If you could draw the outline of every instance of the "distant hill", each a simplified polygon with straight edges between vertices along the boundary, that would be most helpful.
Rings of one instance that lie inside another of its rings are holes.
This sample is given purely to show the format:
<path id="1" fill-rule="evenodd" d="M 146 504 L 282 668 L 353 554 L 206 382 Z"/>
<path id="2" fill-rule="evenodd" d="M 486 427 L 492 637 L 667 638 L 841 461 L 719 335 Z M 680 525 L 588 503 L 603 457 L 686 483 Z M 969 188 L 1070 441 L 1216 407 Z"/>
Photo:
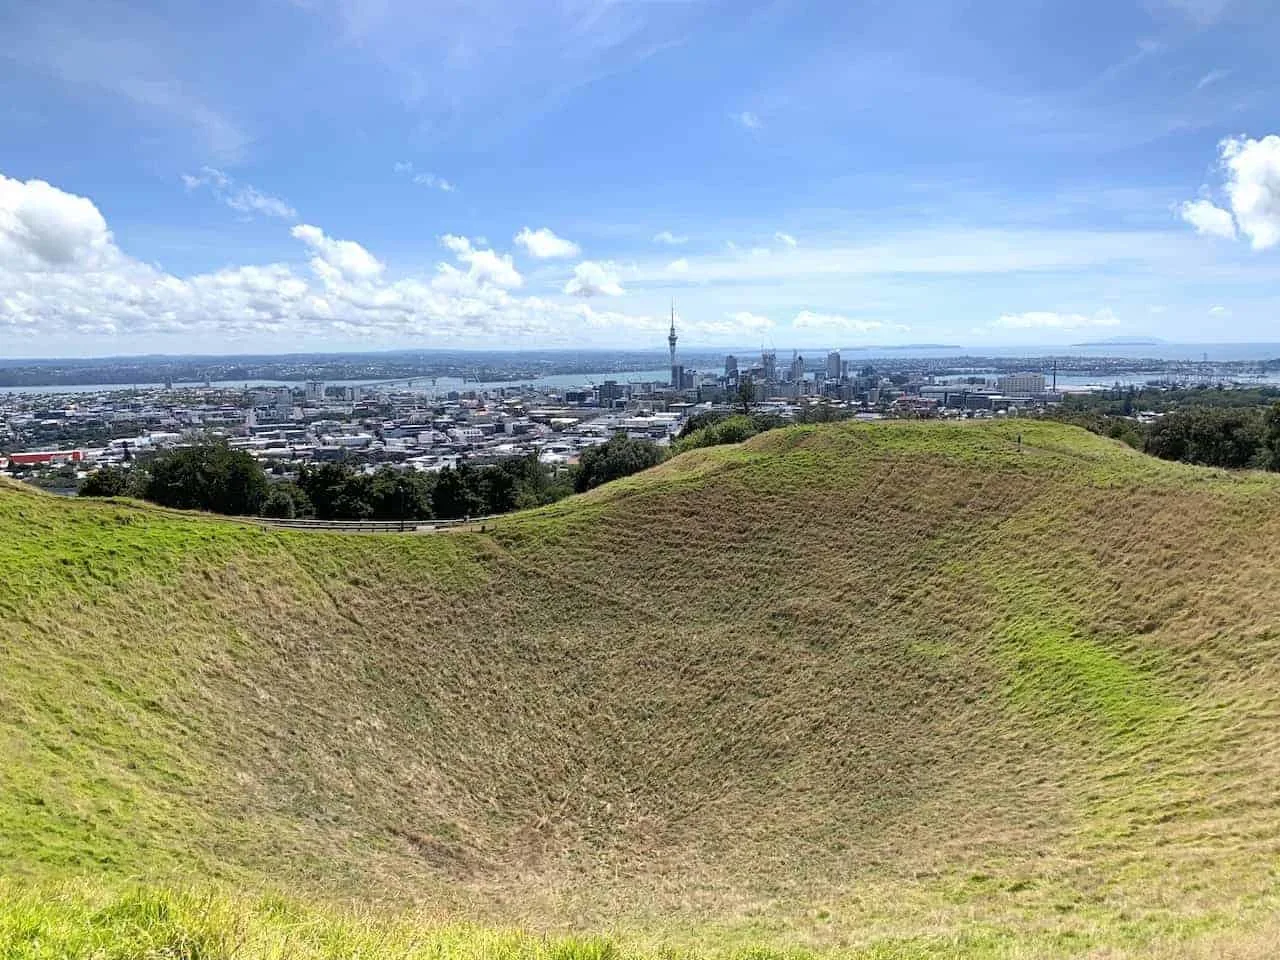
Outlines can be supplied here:
<path id="1" fill-rule="evenodd" d="M 1267 957 L 1279 928 L 1280 606 L 1274 545 L 1280 535 L 1280 478 L 1166 464 L 1072 427 L 1022 420 L 991 424 L 882 423 L 790 428 L 682 456 L 658 468 L 537 511 L 505 518 L 486 534 L 353 536 L 289 533 L 125 503 L 64 500 L 5 483 L 0 490 L 0 603 L 6 616 L 0 684 L 0 952 L 8 957 L 489 957 L 557 960 L 810 951 L 864 957 Z"/>
<path id="2" fill-rule="evenodd" d="M 841 351 L 855 353 L 911 351 L 920 350 L 939 350 L 952 351 L 963 350 L 962 346 L 934 343 L 912 343 L 908 344 L 870 346 L 862 346 L 842 347 Z"/>
<path id="3" fill-rule="evenodd" d="M 1075 347 L 1126 346 L 1158 346 L 1168 344 L 1167 340 L 1154 337 L 1130 337 L 1123 336 L 1071 344 Z"/>

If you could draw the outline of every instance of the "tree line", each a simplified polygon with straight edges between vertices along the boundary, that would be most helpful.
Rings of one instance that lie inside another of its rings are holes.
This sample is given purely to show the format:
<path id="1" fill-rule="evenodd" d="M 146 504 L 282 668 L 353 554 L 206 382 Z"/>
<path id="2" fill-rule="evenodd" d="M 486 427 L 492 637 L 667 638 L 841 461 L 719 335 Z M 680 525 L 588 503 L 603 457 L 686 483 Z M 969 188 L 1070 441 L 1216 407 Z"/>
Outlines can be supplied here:
<path id="1" fill-rule="evenodd" d="M 208 443 L 172 450 L 128 469 L 106 465 L 83 480 L 78 491 L 81 496 L 132 496 L 171 508 L 207 511 L 227 515 L 330 520 L 413 520 L 450 519 L 499 514 L 546 504 L 661 463 L 666 452 L 651 441 L 634 439 L 620 432 L 603 444 L 583 450 L 578 466 L 557 468 L 541 463 L 536 454 L 480 465 L 464 462 L 430 473 L 385 466 L 369 474 L 343 462 L 302 466 L 295 480 L 272 480 L 257 459 L 224 443 Z"/>
<path id="2" fill-rule="evenodd" d="M 1051 416 L 1123 442 L 1146 453 L 1167 460 L 1232 469 L 1280 470 L 1280 391 L 1266 387 L 1241 390 L 1205 387 L 1170 391 L 1123 389 L 1067 400 Z M 1161 414 L 1146 425 L 1133 418 L 1136 413 L 1144 410 Z"/>

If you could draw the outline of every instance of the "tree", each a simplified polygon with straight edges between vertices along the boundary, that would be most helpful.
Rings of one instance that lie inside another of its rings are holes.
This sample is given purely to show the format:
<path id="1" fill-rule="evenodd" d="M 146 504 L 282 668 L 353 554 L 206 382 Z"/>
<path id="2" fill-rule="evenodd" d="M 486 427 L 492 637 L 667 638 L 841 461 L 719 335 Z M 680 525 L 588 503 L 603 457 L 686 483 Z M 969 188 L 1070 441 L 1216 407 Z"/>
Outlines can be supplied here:
<path id="1" fill-rule="evenodd" d="M 1280 403 L 1274 403 L 1266 412 L 1263 417 L 1262 458 L 1262 465 L 1267 469 L 1273 471 L 1280 471 Z"/>
<path id="2" fill-rule="evenodd" d="M 466 463 L 460 463 L 457 468 L 444 467 L 439 473 L 431 498 L 431 507 L 435 516 L 444 519 L 457 519 L 481 514 L 485 504 L 480 491 L 476 471 Z"/>
<path id="3" fill-rule="evenodd" d="M 741 442 L 756 434 L 758 430 L 751 417 L 735 415 L 714 422 L 678 440 L 672 447 L 673 455 L 696 448 L 735 443 Z"/>
<path id="4" fill-rule="evenodd" d="M 263 503 L 261 510 L 261 516 L 283 519 L 308 518 L 314 517 L 314 509 L 308 496 L 302 489 L 292 482 L 285 481 L 272 484 L 270 491 Z"/>
<path id="5" fill-rule="evenodd" d="M 853 414 L 850 410 L 834 407 L 825 399 L 815 403 L 811 404 L 802 409 L 796 416 L 796 422 L 808 424 L 833 422 L 850 418 Z"/>
<path id="6" fill-rule="evenodd" d="M 574 483 L 576 492 L 583 492 L 610 481 L 647 469 L 660 463 L 664 457 L 662 449 L 651 441 L 633 439 L 619 431 L 605 444 L 585 449 L 581 455 Z"/>
<path id="7" fill-rule="evenodd" d="M 482 502 L 480 511 L 485 514 L 495 514 L 508 512 L 516 509 L 519 491 L 519 486 L 516 474 L 500 465 L 482 467 L 477 473 L 475 488 L 478 496 Z"/>
<path id="8" fill-rule="evenodd" d="M 686 418 L 676 439 L 682 439 L 702 429 L 727 418 L 729 414 L 718 411 L 703 411 Z"/>
<path id="9" fill-rule="evenodd" d="M 737 393 L 737 403 L 740 405 L 742 414 L 746 416 L 750 415 L 751 408 L 755 401 L 755 390 L 753 378 L 749 375 L 745 375 L 740 378 Z"/>
<path id="10" fill-rule="evenodd" d="M 99 469 L 85 478 L 80 484 L 77 492 L 79 496 L 108 497 L 124 496 L 128 494 L 130 487 L 130 478 L 128 472 L 121 468 L 109 465 Z"/>
<path id="11" fill-rule="evenodd" d="M 391 467 L 384 467 L 373 476 L 371 487 L 371 504 L 374 518 L 384 520 L 408 520 L 427 519 L 432 516 L 430 500 L 432 485 L 425 475 L 412 470 L 406 471 L 397 470 Z"/>
<path id="12" fill-rule="evenodd" d="M 1167 413 L 1152 425 L 1147 435 L 1145 448 L 1147 452 L 1163 459 L 1227 468 L 1243 468 L 1270 458 L 1264 447 L 1264 421 L 1256 412 L 1248 409 L 1190 407 Z"/>
<path id="13" fill-rule="evenodd" d="M 372 478 L 357 473 L 346 465 L 335 463 L 326 463 L 316 468 L 304 467 L 299 474 L 298 485 L 307 495 L 314 507 L 316 517 L 323 520 L 340 519 L 370 519 L 374 514 Z"/>
<path id="14" fill-rule="evenodd" d="M 267 495 L 267 479 L 261 466 L 248 452 L 232 450 L 223 443 L 196 445 L 166 453 L 152 461 L 143 496 L 150 501 L 173 508 L 202 510 L 231 515 L 256 515 Z"/>
<path id="15" fill-rule="evenodd" d="M 296 506 L 294 500 L 288 492 L 275 487 L 267 496 L 261 508 L 261 516 L 280 519 L 294 519 L 296 515 Z"/>

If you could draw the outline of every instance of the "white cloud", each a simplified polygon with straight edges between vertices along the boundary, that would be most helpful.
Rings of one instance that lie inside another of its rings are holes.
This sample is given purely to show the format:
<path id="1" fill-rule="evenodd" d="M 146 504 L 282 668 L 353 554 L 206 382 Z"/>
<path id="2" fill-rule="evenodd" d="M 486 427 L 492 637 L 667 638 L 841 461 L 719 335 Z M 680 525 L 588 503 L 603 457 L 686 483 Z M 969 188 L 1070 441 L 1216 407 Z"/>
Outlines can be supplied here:
<path id="1" fill-rule="evenodd" d="M 341 341 L 396 345 L 409 341 L 472 345 L 489 342 L 577 345 L 588 342 L 616 344 L 621 336 L 658 344 L 666 329 L 666 317 L 594 312 L 585 304 L 511 293 L 523 281 L 509 257 L 453 234 L 440 238 L 454 262 L 439 262 L 431 274 L 392 277 L 388 268 L 362 244 L 329 236 L 318 225 L 298 224 L 290 231 L 310 260 L 308 269 L 285 263 L 240 266 L 181 277 L 129 256 L 117 247 L 105 220 L 93 201 L 39 181 L 22 182 L 0 176 L 0 344 L 47 343 L 66 337 L 108 352 L 126 340 L 162 349 L 184 349 L 194 342 L 259 345 L 264 342 Z M 605 276 L 584 277 L 607 294 L 613 264 L 595 264 Z"/>
<path id="2" fill-rule="evenodd" d="M 1214 205 L 1210 200 L 1185 201 L 1179 208 L 1181 218 L 1194 227 L 1197 233 L 1229 239 L 1236 239 L 1236 228 L 1231 213 Z"/>
<path id="3" fill-rule="evenodd" d="M 768 317 L 747 311 L 740 311 L 735 313 L 726 314 L 722 319 L 708 320 L 694 319 L 687 321 L 681 320 L 680 329 L 695 342 L 718 341 L 741 344 L 744 335 L 757 334 L 773 329 L 774 323 Z"/>
<path id="4" fill-rule="evenodd" d="M 784 232 L 778 231 L 774 236 L 777 241 L 788 247 L 795 248 L 798 242 L 794 236 Z"/>
<path id="5" fill-rule="evenodd" d="M 775 326 L 772 320 L 766 316 L 746 311 L 740 311 L 729 315 L 735 326 L 740 329 L 751 332 L 766 330 Z"/>
<path id="6" fill-rule="evenodd" d="M 207 82 L 189 82 L 191 60 L 183 56 L 187 38 L 173 27 L 174 20 L 123 4 L 70 4 L 40 3 L 27 5 L 4 4 L 4 25 L 0 32 L 0 60 L 10 60 L 26 68 L 30 76 L 45 75 L 56 78 L 69 91 L 83 95 L 96 110 L 103 94 L 122 99 L 131 119 L 141 121 L 147 128 L 145 135 L 132 127 L 136 142 L 167 151 L 186 150 L 186 145 L 162 132 L 163 147 L 155 142 L 156 129 L 180 131 L 199 156 L 232 163 L 242 159 L 253 140 L 236 122 L 193 91 L 208 87 Z"/>
<path id="7" fill-rule="evenodd" d="M 1109 310 L 1104 309 L 1091 315 L 1063 313 L 1047 311 L 1033 311 L 1016 314 L 1004 314 L 995 322 L 996 326 L 1008 329 L 1061 329 L 1065 330 L 1095 327 L 1109 327 L 1118 325 L 1121 321 Z"/>
<path id="8" fill-rule="evenodd" d="M 314 252 L 315 256 L 311 261 L 313 268 L 323 280 L 332 281 L 348 279 L 367 280 L 381 276 L 385 266 L 361 245 L 353 241 L 335 240 L 325 235 L 321 229 L 313 225 L 299 224 L 292 228 L 291 235 L 300 240 Z"/>
<path id="9" fill-rule="evenodd" d="M 399 175 L 408 176 L 414 184 L 436 189 L 448 193 L 454 192 L 457 188 L 452 182 L 431 172 L 425 171 L 416 171 L 412 161 L 397 161 L 393 167 L 394 172 Z"/>
<path id="10" fill-rule="evenodd" d="M 581 252 L 578 244 L 557 235 L 547 227 L 533 230 L 526 226 L 514 237 L 514 241 L 525 249 L 531 256 L 541 259 L 561 258 L 577 256 Z"/>
<path id="11" fill-rule="evenodd" d="M 825 314 L 806 310 L 800 312 L 793 318 L 791 325 L 794 329 L 811 330 L 816 329 L 832 331 L 842 331 L 856 333 L 866 333 L 888 329 L 898 331 L 907 331 L 907 327 L 899 325 L 889 325 L 877 320 L 870 320 L 834 314 Z"/>
<path id="12" fill-rule="evenodd" d="M 793 250 L 763 247 L 745 248 L 726 240 L 722 252 L 701 254 L 690 264 L 700 283 L 718 285 L 836 282 L 845 285 L 855 278 L 905 276 L 993 276 L 1031 272 L 1084 273 L 1100 267 L 1119 269 L 1138 264 L 1144 269 L 1176 270 L 1190 256 L 1199 258 L 1198 243 L 1174 230 L 1023 229 L 964 229 L 936 227 L 885 233 L 863 244 L 836 243 L 828 245 L 810 238 Z M 659 282 L 668 275 L 665 260 L 640 264 L 635 280 Z"/>
<path id="13" fill-rule="evenodd" d="M 1233 72 L 1228 69 L 1213 69 L 1202 76 L 1196 85 L 1196 90 L 1201 90 L 1224 79 Z"/>
<path id="14" fill-rule="evenodd" d="M 1197 232 L 1225 238 L 1246 237 L 1254 250 L 1265 250 L 1280 244 L 1280 136 L 1272 134 L 1257 140 L 1241 136 L 1222 140 L 1219 145 L 1220 165 L 1226 177 L 1221 189 L 1227 198 L 1230 211 L 1204 199 L 1183 203 L 1179 209 L 1182 218 L 1193 225 Z"/>
<path id="15" fill-rule="evenodd" d="M 456 188 L 451 182 L 432 173 L 420 173 L 414 175 L 413 180 L 415 184 L 422 185 L 438 189 L 443 192 L 450 193 L 454 192 Z"/>
<path id="16" fill-rule="evenodd" d="M 653 242 L 666 245 L 684 245 L 688 240 L 687 236 L 673 234 L 670 230 L 664 230 L 652 236 Z"/>
<path id="17" fill-rule="evenodd" d="M 1215 305 L 1208 310 L 1209 315 L 1213 317 L 1222 317 L 1230 315 L 1230 310 L 1224 306 L 1219 305 Z"/>
<path id="18" fill-rule="evenodd" d="M 72 268 L 94 269 L 109 264 L 118 253 L 103 216 L 89 199 L 64 192 L 41 180 L 20 181 L 0 176 L 0 269 L 29 270 Z"/>
<path id="19" fill-rule="evenodd" d="M 679 274 L 688 274 L 690 267 L 689 262 L 687 258 L 680 258 L 669 263 L 666 268 L 668 273 Z"/>
<path id="20" fill-rule="evenodd" d="M 619 281 L 616 264 L 609 262 L 583 261 L 574 268 L 574 276 L 564 285 L 563 293 L 584 297 L 591 297 L 600 295 L 613 296 L 621 296 L 624 291 Z"/>
<path id="21" fill-rule="evenodd" d="M 742 111 L 732 115 L 733 119 L 742 127 L 749 130 L 757 130 L 761 128 L 762 123 L 758 115 L 750 111 Z"/>
<path id="22" fill-rule="evenodd" d="M 219 201 L 239 212 L 246 214 L 259 214 L 287 220 L 296 220 L 298 215 L 295 209 L 282 199 L 263 193 L 251 185 L 239 184 L 230 176 L 217 168 L 204 166 L 198 175 L 182 174 L 182 181 L 188 191 L 208 187 Z"/>
<path id="23" fill-rule="evenodd" d="M 1225 188 L 1239 231 L 1248 238 L 1255 250 L 1267 249 L 1280 243 L 1280 136 L 1272 134 L 1258 140 L 1241 137 L 1225 139 L 1220 145 L 1221 158 L 1228 177 Z"/>
<path id="24" fill-rule="evenodd" d="M 491 249 L 477 249 L 468 238 L 454 235 L 444 235 L 441 239 L 442 245 L 453 252 L 458 260 L 469 267 L 466 275 L 446 263 L 439 265 L 436 283 L 438 287 L 463 293 L 467 288 L 489 285 L 505 289 L 519 288 L 523 283 L 523 278 L 516 268 L 510 254 L 499 254 Z"/>

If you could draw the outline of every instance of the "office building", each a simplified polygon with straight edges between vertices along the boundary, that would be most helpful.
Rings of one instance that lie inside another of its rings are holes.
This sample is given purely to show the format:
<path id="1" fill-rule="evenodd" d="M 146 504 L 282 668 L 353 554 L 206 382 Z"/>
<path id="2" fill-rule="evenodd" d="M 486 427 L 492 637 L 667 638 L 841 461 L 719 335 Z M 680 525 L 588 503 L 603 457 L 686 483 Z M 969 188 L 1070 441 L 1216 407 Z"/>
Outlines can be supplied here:
<path id="1" fill-rule="evenodd" d="M 1044 393 L 1046 385 L 1045 376 L 1040 373 L 1019 373 L 1001 376 L 997 380 L 997 389 L 1001 394 L 1011 397 L 1029 397 L 1038 396 Z"/>
<path id="2" fill-rule="evenodd" d="M 791 382 L 798 382 L 804 380 L 805 367 L 803 357 L 794 355 L 790 367 L 788 380 Z"/>
<path id="3" fill-rule="evenodd" d="M 275 418 L 278 420 L 291 420 L 293 415 L 293 404 L 292 391 L 288 388 L 280 388 L 276 394 L 274 406 Z"/>
<path id="4" fill-rule="evenodd" d="M 842 371 L 841 362 L 841 357 L 839 351 L 831 351 L 826 358 L 826 378 L 834 380 L 841 378 Z"/>

